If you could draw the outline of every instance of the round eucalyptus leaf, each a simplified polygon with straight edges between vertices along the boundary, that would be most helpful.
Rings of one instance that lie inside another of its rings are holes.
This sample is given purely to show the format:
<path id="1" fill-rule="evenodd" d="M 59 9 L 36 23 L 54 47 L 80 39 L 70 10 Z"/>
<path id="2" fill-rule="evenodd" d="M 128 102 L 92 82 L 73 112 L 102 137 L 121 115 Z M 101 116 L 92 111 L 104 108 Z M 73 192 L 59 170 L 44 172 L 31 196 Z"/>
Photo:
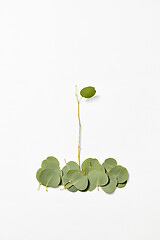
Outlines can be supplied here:
<path id="1" fill-rule="evenodd" d="M 65 173 L 62 177 L 62 185 L 66 185 L 69 181 L 66 174 Z"/>
<path id="2" fill-rule="evenodd" d="M 102 165 L 103 165 L 107 172 L 108 172 L 114 167 L 117 165 L 117 161 L 116 160 L 112 158 L 107 158 L 109 159 L 106 159 Z"/>
<path id="3" fill-rule="evenodd" d="M 104 167 L 100 164 L 98 160 L 93 158 L 89 158 L 87 159 L 83 162 L 81 167 L 84 174 L 84 175 L 88 175 L 89 172 L 94 169 L 98 171 L 102 171 L 105 172 L 105 171 Z"/>
<path id="4" fill-rule="evenodd" d="M 42 161 L 41 167 L 44 169 L 48 168 L 53 169 L 59 168 L 59 161 L 54 157 L 51 156 L 46 159 L 47 160 Z"/>
<path id="5" fill-rule="evenodd" d="M 74 190 L 74 188 L 73 188 L 70 187 L 74 186 L 73 185 L 69 179 L 68 180 L 67 174 L 64 174 L 62 177 L 62 183 L 66 189 L 70 189 L 71 188 L 71 191 L 72 191 L 72 188 Z"/>
<path id="6" fill-rule="evenodd" d="M 79 167 L 77 163 L 73 161 L 71 161 L 67 163 L 62 169 L 63 174 L 67 173 L 69 170 L 75 170 L 75 169 L 79 170 Z"/>
<path id="7" fill-rule="evenodd" d="M 91 185 L 96 187 L 106 185 L 108 181 L 108 177 L 107 174 L 101 171 L 93 170 L 91 170 L 88 175 L 89 182 Z"/>
<path id="8" fill-rule="evenodd" d="M 110 179 L 107 185 L 101 187 L 104 192 L 108 193 L 112 193 L 116 188 L 117 184 L 117 180 L 114 178 L 112 179 Z"/>
<path id="9" fill-rule="evenodd" d="M 44 169 L 41 173 L 39 177 L 40 183 L 45 186 L 47 187 L 51 187 L 55 188 L 59 185 L 61 180 L 60 176 L 57 172 L 52 169 Z"/>
<path id="10" fill-rule="evenodd" d="M 87 188 L 88 184 L 88 180 L 86 176 L 84 176 L 82 172 L 76 172 L 72 175 L 71 182 L 78 190 L 85 190 Z"/>
<path id="11" fill-rule="evenodd" d="M 39 179 L 41 172 L 45 169 L 39 168 L 36 173 L 36 178 L 40 184 L 40 179 Z"/>
<path id="12" fill-rule="evenodd" d="M 123 182 L 127 181 L 128 177 L 128 173 L 127 169 L 119 165 L 114 167 L 110 170 L 110 171 L 109 173 L 111 177 L 112 177 L 116 178 L 118 183 L 125 183 Z"/>
<path id="13" fill-rule="evenodd" d="M 74 185 L 66 189 L 69 190 L 67 191 L 73 192 L 73 193 L 78 191 L 78 190 Z"/>
<path id="14" fill-rule="evenodd" d="M 123 183 L 118 183 L 117 186 L 118 188 L 122 188 L 126 186 L 127 182 L 127 181 Z"/>
<path id="15" fill-rule="evenodd" d="M 76 169 L 72 169 L 74 170 L 70 170 L 66 173 L 68 180 L 71 180 L 72 179 L 72 175 L 76 172 L 80 172 L 80 170 Z"/>
<path id="16" fill-rule="evenodd" d="M 90 191 L 90 192 L 94 190 L 96 187 L 96 185 L 92 185 L 89 183 L 88 191 Z"/>
<path id="17" fill-rule="evenodd" d="M 95 95 L 96 91 L 94 87 L 88 86 L 90 87 L 86 87 L 81 90 L 80 93 L 82 97 L 89 98 L 93 97 Z"/>

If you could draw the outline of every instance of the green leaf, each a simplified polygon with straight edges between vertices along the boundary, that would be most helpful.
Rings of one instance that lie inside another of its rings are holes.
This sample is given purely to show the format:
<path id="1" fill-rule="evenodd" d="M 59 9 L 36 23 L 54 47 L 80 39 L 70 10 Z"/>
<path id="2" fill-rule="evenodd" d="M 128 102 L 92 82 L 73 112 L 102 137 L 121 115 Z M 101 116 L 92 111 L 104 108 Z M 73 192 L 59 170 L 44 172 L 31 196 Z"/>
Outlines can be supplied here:
<path id="1" fill-rule="evenodd" d="M 79 190 L 85 190 L 87 188 L 88 184 L 88 180 L 86 176 L 84 176 L 82 172 L 76 172 L 72 175 L 71 179 L 71 183 Z"/>
<path id="2" fill-rule="evenodd" d="M 108 172 L 114 167 L 117 165 L 117 161 L 116 160 L 112 158 L 107 158 L 109 159 L 106 159 L 102 165 L 106 170 Z"/>
<path id="3" fill-rule="evenodd" d="M 76 171 L 79 171 L 75 169 L 76 170 L 70 170 L 62 176 L 62 183 L 67 190 L 71 192 L 75 192 L 79 190 L 70 182 L 70 181 L 67 176 L 68 172 L 69 174 L 69 178 L 70 177 L 70 173 L 71 174 Z"/>
<path id="4" fill-rule="evenodd" d="M 84 174 L 84 175 L 88 175 L 89 172 L 94 169 L 98 171 L 101 171 L 105 172 L 105 171 L 104 167 L 100 164 L 98 160 L 93 158 L 89 158 L 87 159 L 82 163 L 82 167 L 81 167 Z"/>
<path id="5" fill-rule="evenodd" d="M 117 180 L 115 178 L 111 178 L 110 180 L 109 178 L 109 181 L 107 185 L 101 187 L 104 192 L 108 193 L 112 193 L 116 188 L 117 184 Z"/>
<path id="6" fill-rule="evenodd" d="M 75 170 L 75 169 L 79 170 L 79 167 L 77 163 L 73 161 L 68 162 L 65 166 L 64 166 L 62 170 L 63 174 L 67 173 L 69 170 Z"/>
<path id="7" fill-rule="evenodd" d="M 90 192 L 94 190 L 96 187 L 96 185 L 91 185 L 89 181 L 88 191 L 90 191 Z"/>
<path id="8" fill-rule="evenodd" d="M 66 174 L 65 173 L 62 177 L 62 185 L 64 185 L 65 186 L 69 181 Z"/>
<path id="9" fill-rule="evenodd" d="M 90 98 L 94 96 L 96 92 L 95 88 L 90 86 L 83 88 L 80 92 L 81 96 L 86 98 Z"/>
<path id="10" fill-rule="evenodd" d="M 91 186 L 95 186 L 96 187 L 106 185 L 108 181 L 108 177 L 107 174 L 101 171 L 93 170 L 91 170 L 88 175 L 89 183 L 90 181 Z"/>
<path id="11" fill-rule="evenodd" d="M 45 169 L 39 168 L 36 173 L 36 178 L 39 183 L 40 183 L 40 179 L 39 179 L 41 172 Z"/>
<path id="12" fill-rule="evenodd" d="M 54 157 L 51 156 L 46 159 L 47 160 L 42 161 L 41 167 L 44 169 L 48 168 L 53 169 L 59 168 L 59 161 Z"/>
<path id="13" fill-rule="evenodd" d="M 80 170 L 76 169 L 71 169 L 73 170 L 69 170 L 66 174 L 69 181 L 70 180 L 72 179 L 72 175 L 76 172 L 80 172 Z"/>
<path id="14" fill-rule="evenodd" d="M 78 190 L 74 185 L 68 188 L 66 187 L 68 191 L 73 192 L 77 192 Z"/>
<path id="15" fill-rule="evenodd" d="M 125 183 L 123 182 L 127 181 L 128 177 L 128 173 L 127 169 L 119 165 L 117 166 L 116 166 L 110 170 L 109 175 L 110 173 L 110 177 L 112 177 L 116 178 L 118 183 Z"/>
<path id="16" fill-rule="evenodd" d="M 44 169 L 41 173 L 39 177 L 40 183 L 45 186 L 48 187 L 56 188 L 60 183 L 61 179 L 59 173 L 52 169 Z"/>
<path id="17" fill-rule="evenodd" d="M 117 186 L 118 188 L 122 188 L 126 186 L 127 182 L 127 181 L 123 183 L 118 183 Z"/>

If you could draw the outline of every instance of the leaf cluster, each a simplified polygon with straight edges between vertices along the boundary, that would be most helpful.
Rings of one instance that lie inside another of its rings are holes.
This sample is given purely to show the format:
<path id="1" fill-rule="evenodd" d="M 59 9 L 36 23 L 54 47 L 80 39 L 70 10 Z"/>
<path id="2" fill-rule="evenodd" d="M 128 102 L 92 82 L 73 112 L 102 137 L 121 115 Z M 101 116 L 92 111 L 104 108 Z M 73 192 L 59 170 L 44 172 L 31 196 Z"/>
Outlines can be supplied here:
<path id="1" fill-rule="evenodd" d="M 102 165 L 101 165 L 97 159 L 93 158 L 89 158 L 85 160 L 82 164 L 80 169 L 77 163 L 73 161 L 68 162 L 61 170 L 59 165 L 59 161 L 54 157 L 48 157 L 46 160 L 42 161 L 41 168 L 37 171 L 36 175 L 37 181 L 38 179 L 39 184 L 47 187 L 55 188 L 59 186 L 59 185 L 63 185 L 68 191 L 73 192 L 82 191 L 80 192 L 93 191 L 96 187 L 98 190 L 100 186 L 105 193 L 111 193 L 117 188 L 115 187 L 121 188 L 125 187 L 127 183 L 128 177 L 128 173 L 127 169 L 119 165 L 117 165 L 117 161 L 115 159 L 111 158 L 106 159 Z"/>

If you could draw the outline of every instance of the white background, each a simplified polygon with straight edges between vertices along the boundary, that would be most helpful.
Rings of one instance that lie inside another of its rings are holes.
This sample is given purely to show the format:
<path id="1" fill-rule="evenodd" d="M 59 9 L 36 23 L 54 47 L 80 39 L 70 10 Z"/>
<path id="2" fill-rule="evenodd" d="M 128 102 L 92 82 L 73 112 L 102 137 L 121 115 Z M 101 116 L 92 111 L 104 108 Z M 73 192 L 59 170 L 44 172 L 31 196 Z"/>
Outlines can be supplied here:
<path id="1" fill-rule="evenodd" d="M 0 7 L 0 170 L 0 240 L 30 240 L 71 239 L 148 240 L 160 240 L 160 234 L 160 176 L 160 49 L 160 2 L 155 0 L 107 0 L 103 1 L 85 0 L 48 1 L 34 0 L 22 1 L 0 0 Z M 101 191 L 74 194 L 64 190 L 52 189 L 47 193 L 43 187 L 37 192 L 38 184 L 34 175 L 42 162 L 48 156 L 53 155 L 59 159 L 62 168 L 64 164 L 64 159 L 77 161 L 78 122 L 77 117 L 77 105 L 74 93 L 76 83 L 79 90 L 83 87 L 90 85 L 95 86 L 98 96 L 89 100 L 83 100 L 80 104 L 82 129 L 81 160 L 91 157 L 97 157 L 101 163 L 108 157 L 114 157 L 118 162 L 129 170 L 130 176 L 128 184 L 124 189 L 117 189 L 114 194 L 108 195 Z"/>

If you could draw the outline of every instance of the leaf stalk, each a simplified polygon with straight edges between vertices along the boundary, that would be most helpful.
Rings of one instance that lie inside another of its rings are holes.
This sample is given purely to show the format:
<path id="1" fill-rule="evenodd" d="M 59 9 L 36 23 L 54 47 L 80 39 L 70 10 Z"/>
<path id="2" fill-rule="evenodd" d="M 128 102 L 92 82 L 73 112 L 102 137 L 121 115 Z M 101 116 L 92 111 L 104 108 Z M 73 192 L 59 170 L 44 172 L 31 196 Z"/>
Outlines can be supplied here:
<path id="1" fill-rule="evenodd" d="M 81 138 L 81 129 L 80 114 L 80 107 L 79 107 L 81 99 L 82 99 L 82 96 L 79 100 L 78 98 L 77 89 L 77 84 L 75 87 L 75 93 L 78 105 L 78 116 L 79 130 L 78 145 L 78 164 L 80 169 L 80 151 L 81 149 L 80 150 Z"/>

